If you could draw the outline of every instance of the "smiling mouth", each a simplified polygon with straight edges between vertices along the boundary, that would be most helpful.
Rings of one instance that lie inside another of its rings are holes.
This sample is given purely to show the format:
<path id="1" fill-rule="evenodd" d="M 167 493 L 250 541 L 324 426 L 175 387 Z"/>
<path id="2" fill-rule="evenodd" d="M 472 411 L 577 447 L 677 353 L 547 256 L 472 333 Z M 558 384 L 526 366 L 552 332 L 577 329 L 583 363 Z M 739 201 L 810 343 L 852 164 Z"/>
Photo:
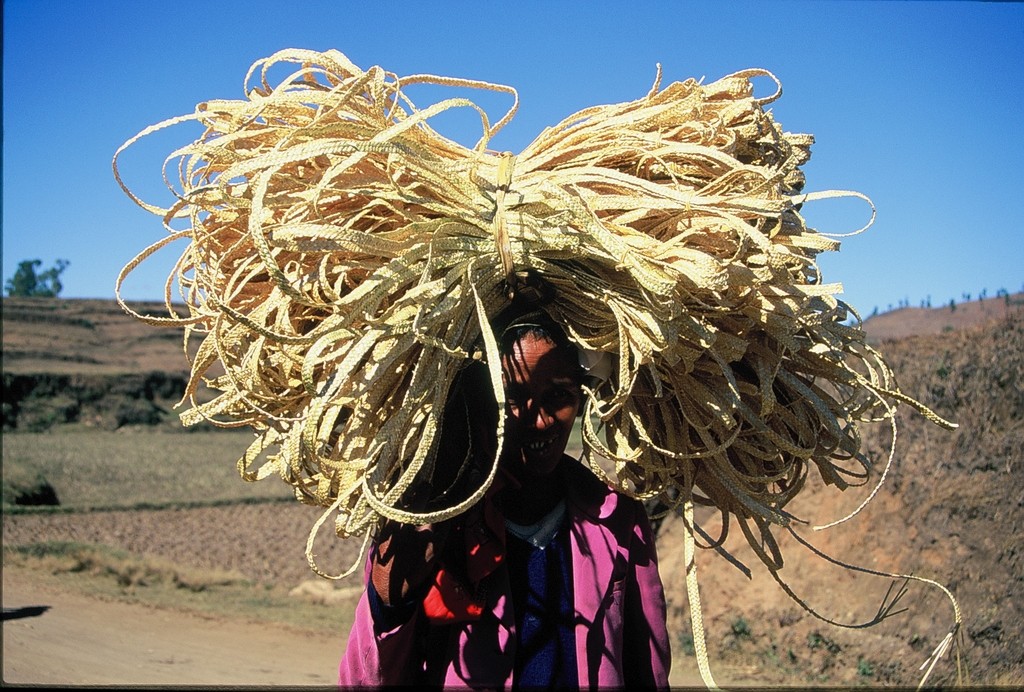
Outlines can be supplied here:
<path id="1" fill-rule="evenodd" d="M 555 443 L 555 438 L 546 438 L 548 439 L 532 441 L 524 445 L 524 448 L 533 453 L 540 453 L 546 451 Z"/>

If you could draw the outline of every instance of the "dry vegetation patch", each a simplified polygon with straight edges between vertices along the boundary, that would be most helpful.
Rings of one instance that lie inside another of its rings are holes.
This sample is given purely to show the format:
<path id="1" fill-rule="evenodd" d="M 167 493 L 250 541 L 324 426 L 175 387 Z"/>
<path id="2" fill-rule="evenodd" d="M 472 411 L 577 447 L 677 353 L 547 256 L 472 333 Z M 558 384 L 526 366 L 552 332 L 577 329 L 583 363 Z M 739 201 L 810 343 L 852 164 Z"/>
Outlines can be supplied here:
<path id="1" fill-rule="evenodd" d="M 67 510 L 154 508 L 289 499 L 292 492 L 281 483 L 244 483 L 239 478 L 234 462 L 253 436 L 245 431 L 202 431 L 187 433 L 166 432 L 157 427 L 140 427 L 111 431 L 78 426 L 63 426 L 45 433 L 8 432 L 2 436 L 5 503 L 24 505 L 31 503 L 15 501 L 19 493 L 14 486 L 31 487 L 30 480 L 50 486 L 58 501 L 51 504 Z M 5 511 L 15 511 L 15 507 L 5 507 Z"/>

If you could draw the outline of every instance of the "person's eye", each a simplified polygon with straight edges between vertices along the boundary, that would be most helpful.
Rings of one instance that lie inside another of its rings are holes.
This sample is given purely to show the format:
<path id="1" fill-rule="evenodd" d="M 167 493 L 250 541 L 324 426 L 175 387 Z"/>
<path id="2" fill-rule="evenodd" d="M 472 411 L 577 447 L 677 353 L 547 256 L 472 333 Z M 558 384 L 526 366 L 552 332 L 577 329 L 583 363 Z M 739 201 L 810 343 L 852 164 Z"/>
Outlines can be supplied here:
<path id="1" fill-rule="evenodd" d="M 574 402 L 576 398 L 576 394 L 573 390 L 562 388 L 560 388 L 553 391 L 551 397 L 552 401 L 558 404 L 563 405 Z"/>

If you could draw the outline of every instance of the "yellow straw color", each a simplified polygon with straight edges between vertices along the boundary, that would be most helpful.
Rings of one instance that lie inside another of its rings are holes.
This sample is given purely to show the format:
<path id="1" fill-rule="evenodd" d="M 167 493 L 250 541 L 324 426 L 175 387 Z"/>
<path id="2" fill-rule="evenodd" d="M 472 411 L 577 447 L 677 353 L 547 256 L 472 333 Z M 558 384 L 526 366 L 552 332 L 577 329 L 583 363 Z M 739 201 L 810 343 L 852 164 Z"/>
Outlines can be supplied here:
<path id="1" fill-rule="evenodd" d="M 811 135 L 785 132 L 765 107 L 782 94 L 772 73 L 750 69 L 707 84 L 691 79 L 661 87 L 661 67 L 651 90 L 635 101 L 587 108 L 546 129 L 518 155 L 491 151 L 491 137 L 515 115 L 519 99 L 511 87 L 431 75 L 398 76 L 375 66 L 364 72 L 338 51 L 285 50 L 254 64 L 245 78 L 245 98 L 202 102 L 193 112 L 147 128 L 117 149 L 114 176 L 132 199 L 164 220 L 187 219 L 189 227 L 144 249 L 119 275 L 116 292 L 139 263 L 174 239 L 190 241 L 166 285 L 167 318 L 132 314 L 156 325 L 178 325 L 198 343 L 182 421 L 254 429 L 257 438 L 239 460 L 240 473 L 250 481 L 275 475 L 294 487 L 298 500 L 324 507 L 339 536 L 369 536 L 382 518 L 422 524 L 456 516 L 480 499 L 494 477 L 495 461 L 483 485 L 461 503 L 427 514 L 411 514 L 396 505 L 407 487 L 432 473 L 443 406 L 458 369 L 474 358 L 486 361 L 499 404 L 504 401 L 496 346 L 487 325 L 530 274 L 542 277 L 559 296 L 546 309 L 582 350 L 611 360 L 611 375 L 585 391 L 582 462 L 611 485 L 639 499 L 660 498 L 691 516 L 694 504 L 713 506 L 741 526 L 758 555 L 774 570 L 782 560 L 772 529 L 792 524 L 785 507 L 800 491 L 812 469 L 837 490 L 866 483 L 874 468 L 861 452 L 860 423 L 893 419 L 897 404 L 909 405 L 944 427 L 954 427 L 900 391 L 884 358 L 867 345 L 856 314 L 836 296 L 841 286 L 823 282 L 816 256 L 839 248 L 839 241 L 806 226 L 801 206 L 832 195 L 868 199 L 857 192 L 805 192 L 802 165 L 810 158 Z M 117 170 L 120 153 L 146 134 L 190 120 L 202 124 L 202 136 L 168 156 L 164 172 L 177 201 L 169 209 L 148 204 L 129 191 Z M 402 89 L 413 83 L 490 90 L 510 94 L 513 106 L 495 122 L 470 99 L 455 97 L 417 108 Z M 481 136 L 471 149 L 442 136 L 430 126 L 431 117 L 457 107 L 479 115 Z M 755 98 L 753 79 L 775 82 L 772 96 Z M 175 281 L 189 314 L 176 314 L 171 296 Z"/>

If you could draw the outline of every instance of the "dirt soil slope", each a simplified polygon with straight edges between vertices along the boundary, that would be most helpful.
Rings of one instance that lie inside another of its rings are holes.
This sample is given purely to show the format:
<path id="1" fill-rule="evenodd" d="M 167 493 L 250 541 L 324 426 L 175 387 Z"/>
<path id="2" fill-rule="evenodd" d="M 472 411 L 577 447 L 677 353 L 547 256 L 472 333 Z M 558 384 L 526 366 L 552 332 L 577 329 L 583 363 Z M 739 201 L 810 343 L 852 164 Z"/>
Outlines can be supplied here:
<path id="1" fill-rule="evenodd" d="M 948 433 L 906 407 L 900 408 L 895 456 L 884 485 L 865 509 L 849 521 L 822 532 L 803 526 L 797 532 L 820 550 L 851 565 L 882 573 L 910 574 L 936 581 L 954 594 L 962 611 L 961 660 L 974 683 L 1024 687 L 1024 548 L 1024 329 L 1024 320 L 1011 316 L 979 327 L 885 341 L 879 347 L 894 366 L 901 388 L 961 427 Z M 816 619 L 786 594 L 754 556 L 735 525 L 724 546 L 752 570 L 750 580 L 712 551 L 700 551 L 698 565 L 711 659 L 748 665 L 755 679 L 776 684 L 853 684 L 917 685 L 920 666 L 954 623 L 953 607 L 938 586 L 912 581 L 899 605 L 907 610 L 875 627 L 849 630 Z M 787 537 L 780 541 L 785 562 L 778 575 L 818 614 L 845 623 L 860 623 L 872 618 L 893 580 L 833 565 Z M 870 487 L 841 492 L 817 486 L 804 493 L 788 508 L 814 526 L 844 517 L 867 497 Z M 681 550 L 663 550 L 672 621 L 679 631 L 690 632 Z M 892 436 L 883 427 L 866 434 L 866 447 L 875 459 L 884 462 Z M 660 532 L 659 546 L 680 545 L 681 521 L 669 518 Z M 938 666 L 930 682 L 952 684 L 956 679 L 955 663 L 948 659 Z M 707 517 L 706 528 L 717 537 L 715 517 Z"/>
<path id="2" fill-rule="evenodd" d="M 3 369 L 4 373 L 90 374 L 163 372 L 181 374 L 188 373 L 188 363 L 184 356 L 182 334 L 178 328 L 157 328 L 131 317 L 114 301 L 98 299 L 66 299 L 5 297 L 0 304 L 3 318 Z M 129 303 L 138 314 L 165 317 L 169 314 L 161 302 Z M 179 314 L 186 314 L 183 307 Z"/>

